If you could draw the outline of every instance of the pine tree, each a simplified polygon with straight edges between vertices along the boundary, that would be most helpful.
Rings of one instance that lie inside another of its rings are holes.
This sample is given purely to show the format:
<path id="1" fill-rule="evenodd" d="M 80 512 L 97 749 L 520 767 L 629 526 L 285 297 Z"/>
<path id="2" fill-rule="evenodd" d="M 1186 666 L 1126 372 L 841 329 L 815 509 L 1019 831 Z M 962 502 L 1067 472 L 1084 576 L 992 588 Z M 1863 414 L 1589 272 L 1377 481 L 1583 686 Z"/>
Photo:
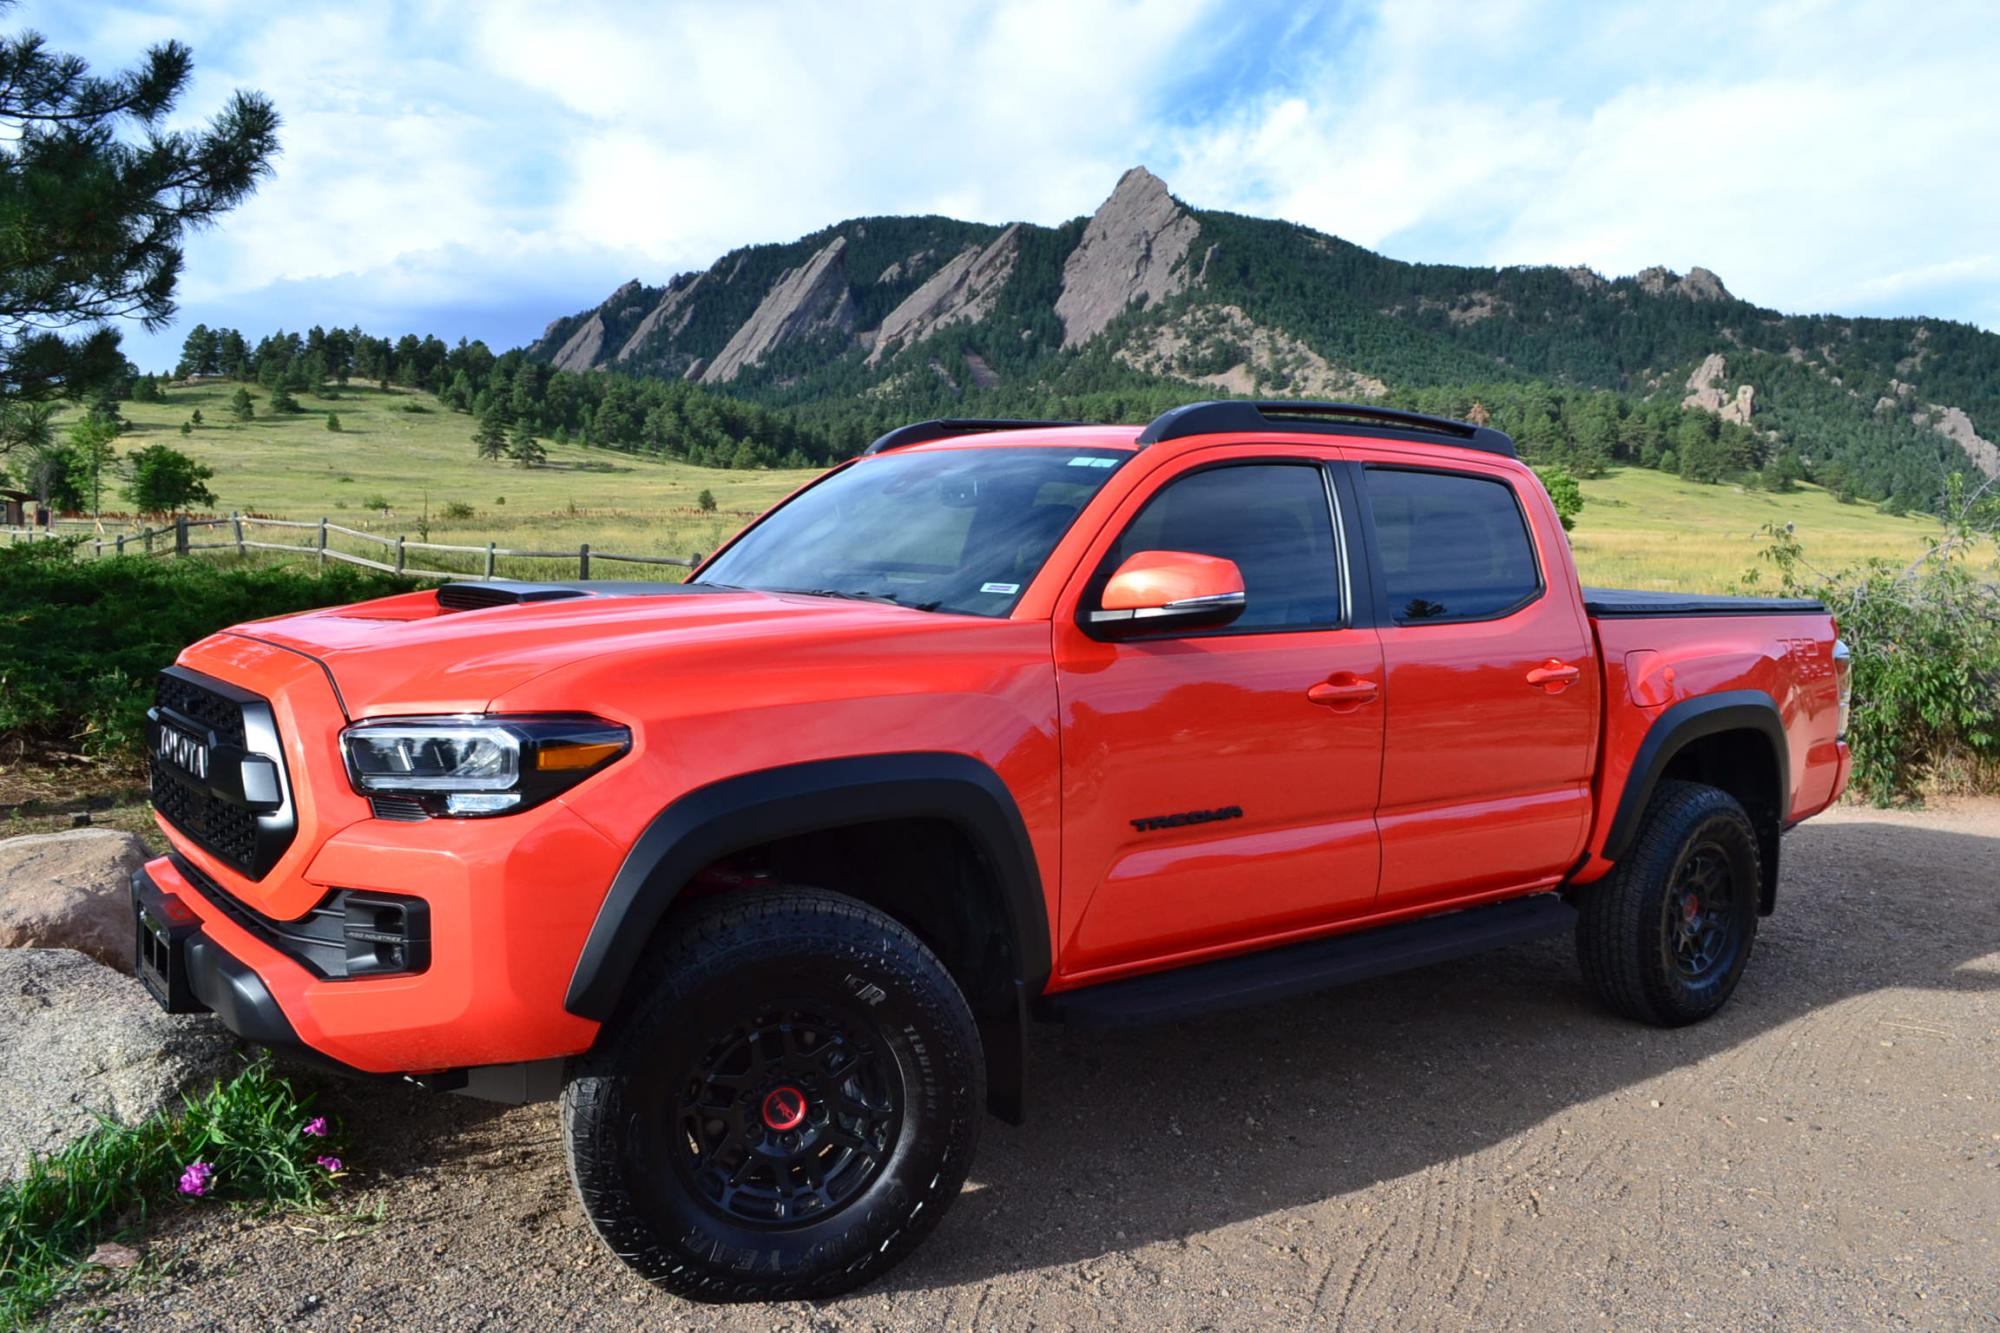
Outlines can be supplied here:
<path id="1" fill-rule="evenodd" d="M 478 426 L 472 438 L 476 446 L 477 455 L 482 458 L 498 460 L 506 455 L 508 442 L 505 418 L 496 406 L 490 406 L 480 417 Z"/>
<path id="2" fill-rule="evenodd" d="M 531 424 L 524 419 L 516 426 L 508 446 L 508 454 L 519 466 L 526 467 L 537 466 L 546 461 L 546 451 L 535 436 Z"/>
<path id="3" fill-rule="evenodd" d="M 247 387 L 240 385 L 231 399 L 232 412 L 238 422 L 250 422 L 255 416 L 253 401 Z"/>
<path id="4" fill-rule="evenodd" d="M 330 432 L 339 433 L 343 429 L 337 412 L 328 412 L 326 419 L 326 429 Z"/>

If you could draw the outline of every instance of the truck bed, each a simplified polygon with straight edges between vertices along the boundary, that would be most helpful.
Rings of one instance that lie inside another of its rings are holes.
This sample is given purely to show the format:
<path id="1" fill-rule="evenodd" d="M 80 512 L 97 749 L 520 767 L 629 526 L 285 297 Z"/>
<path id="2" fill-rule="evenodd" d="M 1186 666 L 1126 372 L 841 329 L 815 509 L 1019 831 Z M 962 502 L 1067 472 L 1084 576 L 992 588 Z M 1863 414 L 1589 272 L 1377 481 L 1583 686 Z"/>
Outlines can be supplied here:
<path id="1" fill-rule="evenodd" d="M 1586 613 L 1594 619 L 1737 616 L 1784 614 L 1824 614 L 1827 608 L 1817 599 L 1731 596 L 1584 587 L 1582 591 Z"/>

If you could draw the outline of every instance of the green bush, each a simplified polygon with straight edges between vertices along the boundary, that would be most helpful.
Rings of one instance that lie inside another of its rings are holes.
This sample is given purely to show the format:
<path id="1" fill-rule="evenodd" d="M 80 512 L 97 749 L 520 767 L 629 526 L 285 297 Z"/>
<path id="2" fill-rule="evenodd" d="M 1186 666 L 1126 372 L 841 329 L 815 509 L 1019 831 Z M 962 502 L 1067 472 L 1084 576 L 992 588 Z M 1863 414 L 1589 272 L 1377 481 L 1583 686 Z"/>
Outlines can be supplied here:
<path id="1" fill-rule="evenodd" d="M 445 503 L 441 511 L 442 518 L 453 521 L 464 521 L 472 519 L 475 515 L 474 507 L 465 501 L 454 500 Z"/>
<path id="2" fill-rule="evenodd" d="M 1964 785 L 1952 776 L 1993 772 L 2000 755 L 2000 588 L 1972 572 L 1967 556 L 1992 537 L 1962 524 L 1943 541 L 1906 567 L 1879 558 L 1830 575 L 1808 567 L 1798 538 L 1788 529 L 1768 528 L 1774 541 L 1765 554 L 1777 567 L 1785 594 L 1819 597 L 1829 607 L 1852 654 L 1853 709 L 1848 735 L 1853 759 L 1851 785 L 1857 794 L 1877 804 L 1919 794 L 1929 784 Z"/>
<path id="3" fill-rule="evenodd" d="M 67 541 L 0 548 L 0 734 L 27 744 L 108 755 L 137 754 L 155 676 L 186 645 L 234 623 L 315 607 L 351 602 L 412 589 L 415 582 L 341 565 L 320 575 L 294 567 L 221 564 L 202 558 L 73 558 Z"/>
<path id="4" fill-rule="evenodd" d="M 312 1114 L 312 1104 L 260 1059 L 202 1096 L 189 1099 L 179 1118 L 160 1116 L 130 1127 L 105 1122 L 78 1143 L 53 1157 L 35 1159 L 21 1178 L 0 1185 L 0 1325 L 23 1328 L 45 1304 L 61 1295 L 79 1275 L 78 1262 L 94 1244 L 143 1220 L 148 1210 L 177 1199 L 188 1204 L 214 1199 L 302 1209 L 312 1207 L 330 1190 L 342 1168 L 334 1125 Z M 196 1163 L 208 1170 L 189 1175 Z"/>

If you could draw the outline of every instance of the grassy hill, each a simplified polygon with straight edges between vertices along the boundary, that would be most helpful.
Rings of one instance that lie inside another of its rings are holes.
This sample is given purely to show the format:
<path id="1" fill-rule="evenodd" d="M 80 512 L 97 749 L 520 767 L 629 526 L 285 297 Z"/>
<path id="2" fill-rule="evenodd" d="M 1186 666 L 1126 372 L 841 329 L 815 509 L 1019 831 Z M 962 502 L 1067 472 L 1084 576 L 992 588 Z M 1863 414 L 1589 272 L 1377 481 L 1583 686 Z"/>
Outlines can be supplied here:
<path id="1" fill-rule="evenodd" d="M 169 389 L 166 402 L 125 404 L 132 427 L 118 442 L 121 454 L 157 442 L 169 443 L 214 468 L 218 509 L 296 519 L 330 518 L 336 523 L 386 535 L 418 536 L 426 513 L 433 541 L 534 549 L 593 548 L 632 554 L 682 555 L 713 549 L 747 519 L 814 475 L 809 471 L 711 469 L 616 450 L 550 443 L 547 467 L 525 468 L 478 459 L 471 442 L 472 419 L 417 391 L 353 386 L 334 398 L 303 395 L 307 413 L 229 422 L 230 383 Z M 1649 469 L 1627 468 L 1582 484 L 1588 503 L 1571 538 L 1583 576 L 1594 584 L 1723 592 L 1757 564 L 1765 524 L 1794 524 L 1811 561 L 1831 569 L 1873 556 L 1908 560 L 1938 531 L 1931 519 L 1887 516 L 1868 504 L 1843 504 L 1811 484 L 1785 495 L 1731 485 L 1699 485 Z M 208 424 L 182 438 L 179 424 L 198 408 Z M 521 562 L 503 572 L 524 576 L 559 572 Z M 718 509 L 704 514 L 695 503 L 704 488 L 716 497 Z M 470 518 L 446 518 L 445 507 L 455 501 L 474 510 Z M 329 409 L 341 416 L 341 433 L 324 428 Z M 651 567 L 644 573 L 678 578 L 676 570 Z M 639 569 L 606 566 L 605 573 L 623 575 Z"/>
<path id="2" fill-rule="evenodd" d="M 712 549 L 744 522 L 814 474 L 809 471 L 723 470 L 657 460 L 631 452 L 546 442 L 548 465 L 526 468 L 476 457 L 470 416 L 448 410 L 430 393 L 352 386 L 333 398 L 301 393 L 302 415 L 262 415 L 266 395 L 257 392 L 260 415 L 250 423 L 233 423 L 228 406 L 234 383 L 168 389 L 165 403 L 128 402 L 121 407 L 132 426 L 118 441 L 119 453 L 166 442 L 215 470 L 210 484 L 220 510 L 305 520 L 327 517 L 338 524 L 388 535 L 417 535 L 427 513 L 432 541 L 539 549 L 573 548 L 581 542 L 620 553 L 681 556 Z M 179 425 L 199 409 L 206 423 L 184 438 Z M 455 501 L 474 510 L 470 518 L 446 518 L 445 509 Z M 703 489 L 715 496 L 717 511 L 704 514 L 696 504 Z M 343 430 L 325 429 L 327 411 L 338 413 Z M 106 490 L 105 510 L 123 505 Z"/>

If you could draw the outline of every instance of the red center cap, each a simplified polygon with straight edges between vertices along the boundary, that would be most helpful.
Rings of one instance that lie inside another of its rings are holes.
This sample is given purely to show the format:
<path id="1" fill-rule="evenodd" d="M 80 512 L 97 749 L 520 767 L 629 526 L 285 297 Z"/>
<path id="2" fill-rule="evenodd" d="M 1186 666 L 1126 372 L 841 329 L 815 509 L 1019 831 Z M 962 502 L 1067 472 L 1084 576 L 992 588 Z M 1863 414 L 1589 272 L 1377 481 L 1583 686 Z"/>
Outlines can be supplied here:
<path id="1" fill-rule="evenodd" d="M 797 1088 L 786 1086 L 775 1089 L 767 1095 L 762 1104 L 762 1117 L 767 1127 L 775 1131 L 787 1131 L 797 1128 L 806 1119 L 807 1105 L 805 1095 Z"/>

